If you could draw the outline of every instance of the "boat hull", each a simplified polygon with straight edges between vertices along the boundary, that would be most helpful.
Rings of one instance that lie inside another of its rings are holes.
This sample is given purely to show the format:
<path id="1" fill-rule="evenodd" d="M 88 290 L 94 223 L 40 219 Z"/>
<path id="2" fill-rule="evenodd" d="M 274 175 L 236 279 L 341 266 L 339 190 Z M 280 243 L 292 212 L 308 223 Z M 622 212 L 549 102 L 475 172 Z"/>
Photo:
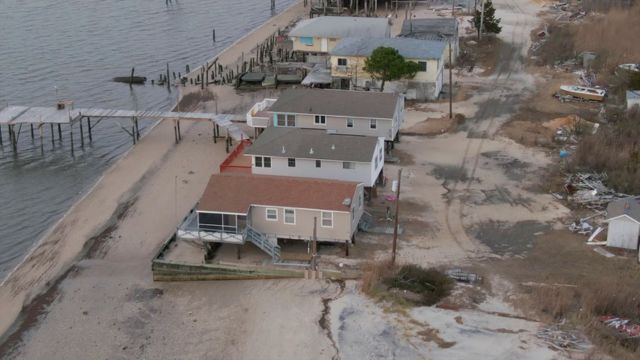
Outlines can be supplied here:
<path id="1" fill-rule="evenodd" d="M 607 93 L 602 90 L 590 88 L 578 88 L 567 86 L 561 86 L 560 93 L 564 95 L 569 95 L 578 98 L 595 101 L 603 101 L 606 94 Z"/>

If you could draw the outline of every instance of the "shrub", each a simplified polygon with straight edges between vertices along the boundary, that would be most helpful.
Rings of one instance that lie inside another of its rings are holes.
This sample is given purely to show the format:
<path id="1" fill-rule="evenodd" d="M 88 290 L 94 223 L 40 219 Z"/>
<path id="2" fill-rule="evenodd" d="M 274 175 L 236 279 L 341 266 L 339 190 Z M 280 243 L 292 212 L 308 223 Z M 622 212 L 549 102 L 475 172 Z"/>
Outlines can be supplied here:
<path id="1" fill-rule="evenodd" d="M 421 295 L 421 299 L 420 304 L 430 306 L 435 304 L 443 298 L 449 295 L 453 287 L 453 280 L 443 273 L 435 269 L 425 269 L 416 265 L 404 265 L 391 277 L 386 279 L 385 282 L 389 287 L 403 290 L 407 290 L 417 294 Z"/>

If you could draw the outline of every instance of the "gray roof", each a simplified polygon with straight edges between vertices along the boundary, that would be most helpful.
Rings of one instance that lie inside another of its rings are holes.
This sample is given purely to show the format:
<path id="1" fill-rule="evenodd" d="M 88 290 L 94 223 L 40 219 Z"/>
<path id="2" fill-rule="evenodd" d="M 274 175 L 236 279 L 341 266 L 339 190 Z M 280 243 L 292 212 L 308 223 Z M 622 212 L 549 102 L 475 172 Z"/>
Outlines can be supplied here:
<path id="1" fill-rule="evenodd" d="M 327 89 L 299 89 L 288 89 L 282 92 L 277 101 L 270 107 L 269 111 L 274 112 L 305 114 L 315 114 L 336 116 L 374 118 L 383 119 L 393 119 L 399 95 L 391 93 Z"/>
<path id="2" fill-rule="evenodd" d="M 455 35 L 457 32 L 458 24 L 456 18 L 420 18 L 418 19 L 404 20 L 401 32 L 399 36 L 426 39 L 433 39 L 434 37 Z"/>
<path id="3" fill-rule="evenodd" d="M 330 54 L 336 56 L 370 56 L 377 47 L 390 47 L 396 49 L 403 57 L 411 59 L 441 59 L 445 49 L 446 43 L 442 41 L 426 40 L 407 38 L 380 38 L 363 37 L 359 38 L 346 38 L 339 41 L 333 49 Z"/>
<path id="4" fill-rule="evenodd" d="M 325 130 L 313 129 L 268 127 L 245 152 L 246 155 L 257 155 L 279 157 L 308 158 L 312 159 L 346 161 L 365 162 L 371 162 L 379 138 L 368 136 L 346 135 L 329 134 Z"/>
<path id="5" fill-rule="evenodd" d="M 390 32 L 390 26 L 387 18 L 348 17 L 336 16 L 323 16 L 299 21 L 294 28 L 290 31 L 289 36 L 298 37 L 315 37 L 338 38 L 363 36 L 388 37 Z"/>
<path id="6" fill-rule="evenodd" d="M 640 196 L 632 196 L 625 198 L 616 200 L 609 203 L 607 207 L 607 215 L 608 219 L 614 218 L 625 214 L 637 221 L 640 222 Z"/>

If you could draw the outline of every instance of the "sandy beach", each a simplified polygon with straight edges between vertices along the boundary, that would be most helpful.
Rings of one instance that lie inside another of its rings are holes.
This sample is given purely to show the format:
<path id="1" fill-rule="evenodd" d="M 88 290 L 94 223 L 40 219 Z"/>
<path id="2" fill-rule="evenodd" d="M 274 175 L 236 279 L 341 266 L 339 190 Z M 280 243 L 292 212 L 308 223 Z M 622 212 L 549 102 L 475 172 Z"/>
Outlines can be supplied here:
<path id="1" fill-rule="evenodd" d="M 107 171 L 87 194 L 73 206 L 5 280 L 0 287 L 0 333 L 5 333 L 12 325 L 23 307 L 45 291 L 76 262 L 87 254 L 105 253 L 111 245 L 126 243 L 146 252 L 146 256 L 136 260 L 145 275 L 150 276 L 148 255 L 168 236 L 174 231 L 183 215 L 194 205 L 201 193 L 210 175 L 225 156 L 224 143 L 219 141 L 216 146 L 211 140 L 211 125 L 182 121 L 183 140 L 177 147 L 173 142 L 173 122 L 166 121 L 159 124 L 122 158 Z M 300 1 L 241 39 L 217 56 L 220 62 L 230 63 L 236 60 L 243 52 L 248 53 L 280 27 L 284 27 L 307 12 Z M 235 110 L 244 106 L 236 97 L 226 99 L 218 94 L 217 111 Z M 142 194 L 150 189 L 150 180 L 156 184 L 156 190 L 149 194 L 154 203 L 144 210 L 137 210 L 143 200 Z M 133 233 L 121 233 L 125 225 L 117 222 L 126 215 L 129 219 L 133 213 Z M 158 178 L 163 170 L 167 171 L 165 180 Z M 161 196 L 166 196 L 167 203 L 161 203 Z M 205 110 L 206 105 L 202 104 L 199 109 Z M 140 216 L 149 218 L 146 222 Z"/>

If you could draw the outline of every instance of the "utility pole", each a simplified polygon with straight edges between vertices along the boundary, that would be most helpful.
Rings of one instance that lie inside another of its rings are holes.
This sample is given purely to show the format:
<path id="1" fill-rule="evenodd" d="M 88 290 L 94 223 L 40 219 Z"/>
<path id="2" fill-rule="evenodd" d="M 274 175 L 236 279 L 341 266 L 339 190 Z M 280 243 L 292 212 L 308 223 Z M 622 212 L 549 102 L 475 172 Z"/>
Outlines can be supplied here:
<path id="1" fill-rule="evenodd" d="M 486 1 L 482 0 L 481 5 L 481 13 L 480 26 L 478 34 L 478 40 L 480 40 L 483 29 L 484 15 L 485 6 L 485 2 Z"/>
<path id="2" fill-rule="evenodd" d="M 449 68 L 449 118 L 453 120 L 453 112 L 452 107 L 453 97 L 453 93 L 452 70 L 452 42 L 450 36 L 448 43 Z M 455 0 L 452 0 L 452 16 L 455 22 L 456 20 L 455 16 Z"/>
<path id="3" fill-rule="evenodd" d="M 398 184 L 396 196 L 396 206 L 394 224 L 394 228 L 392 248 L 392 252 L 391 265 L 394 266 L 395 264 L 397 244 L 398 226 L 399 211 L 400 191 L 401 182 L 402 168 L 398 169 Z"/>
<path id="4" fill-rule="evenodd" d="M 312 253 L 311 266 L 311 270 L 315 272 L 317 271 L 317 217 L 314 217 L 313 237 L 312 242 Z"/>

